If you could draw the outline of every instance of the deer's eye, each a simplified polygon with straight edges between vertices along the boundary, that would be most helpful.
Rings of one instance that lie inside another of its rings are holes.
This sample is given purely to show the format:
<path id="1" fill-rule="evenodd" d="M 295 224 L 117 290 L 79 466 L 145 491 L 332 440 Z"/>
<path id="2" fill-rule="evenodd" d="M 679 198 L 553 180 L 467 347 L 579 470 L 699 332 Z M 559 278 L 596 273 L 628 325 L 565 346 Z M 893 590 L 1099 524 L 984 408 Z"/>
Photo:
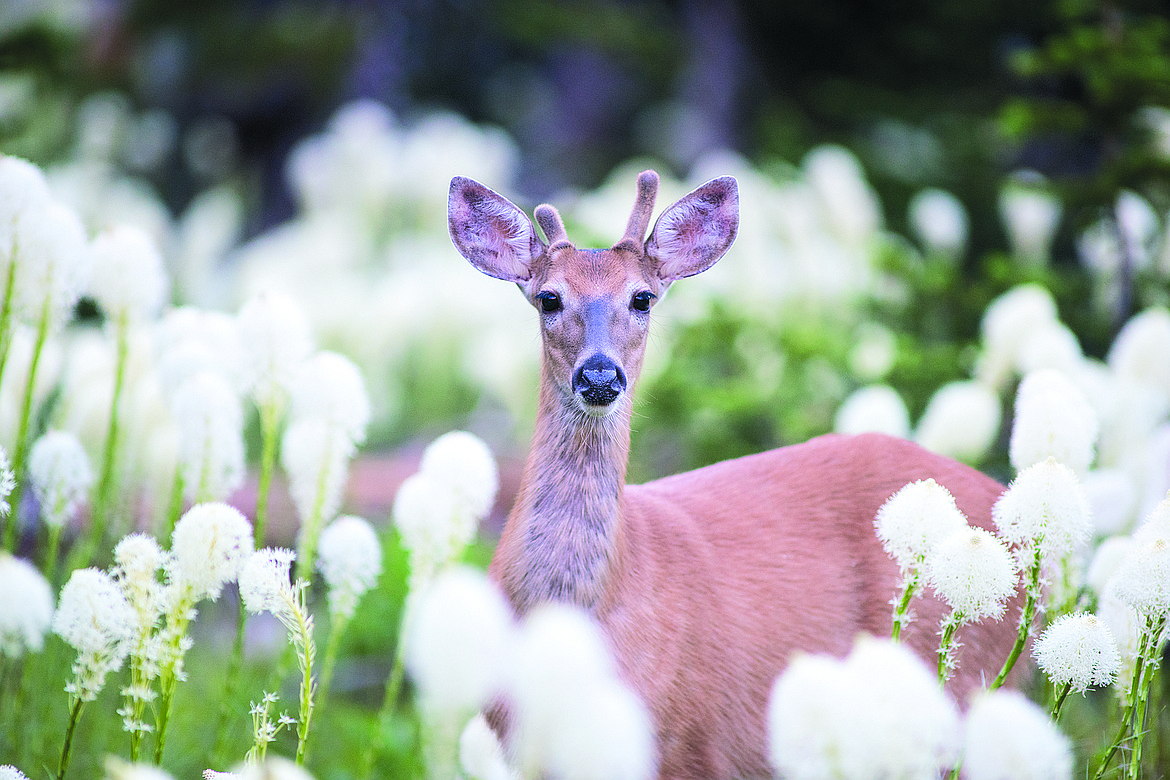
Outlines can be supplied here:
<path id="1" fill-rule="evenodd" d="M 648 312 L 652 301 L 656 296 L 647 291 L 642 291 L 634 295 L 631 300 L 631 308 L 639 312 Z"/>
<path id="2" fill-rule="evenodd" d="M 563 306 L 560 296 L 554 292 L 548 291 L 537 294 L 536 299 L 540 308 L 543 313 L 554 313 L 560 311 Z"/>

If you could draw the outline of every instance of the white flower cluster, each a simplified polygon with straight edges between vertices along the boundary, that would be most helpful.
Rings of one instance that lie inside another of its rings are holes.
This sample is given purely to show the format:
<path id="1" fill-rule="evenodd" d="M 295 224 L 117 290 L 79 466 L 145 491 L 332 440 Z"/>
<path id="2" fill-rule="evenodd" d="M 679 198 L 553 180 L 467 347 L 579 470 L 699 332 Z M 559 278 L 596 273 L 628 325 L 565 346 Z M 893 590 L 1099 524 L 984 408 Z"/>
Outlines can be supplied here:
<path id="1" fill-rule="evenodd" d="M 642 780 L 655 775 L 655 749 L 652 726 L 646 705 L 618 678 L 615 664 L 602 632 L 585 613 L 564 605 L 548 604 L 533 610 L 519 627 L 507 685 L 510 698 L 516 705 L 516 735 L 512 749 L 521 771 L 527 775 L 542 769 L 551 775 L 572 780 L 611 778 L 618 780 Z"/>
<path id="2" fill-rule="evenodd" d="M 183 584 L 193 602 L 207 598 L 216 600 L 225 584 L 236 580 L 243 565 L 253 548 L 251 523 L 236 509 L 226 504 L 212 502 L 195 505 L 182 516 L 176 525 L 172 537 L 172 578 Z"/>
<path id="3" fill-rule="evenodd" d="M 967 622 L 977 622 L 985 618 L 1000 619 L 1004 611 L 1004 602 L 1014 592 L 1018 579 L 1015 563 L 1006 546 L 990 532 L 978 527 L 969 527 L 949 535 L 939 543 L 926 559 L 925 571 L 927 583 L 945 600 L 955 614 Z"/>
<path id="4" fill-rule="evenodd" d="M 0 656 L 13 659 L 19 658 L 28 652 L 38 652 L 43 648 L 44 637 L 50 626 L 54 610 L 53 595 L 49 583 L 31 563 L 0 550 Z"/>
<path id="5" fill-rule="evenodd" d="M 54 430 L 45 433 L 34 443 L 30 451 L 28 466 L 29 479 L 36 497 L 40 503 L 42 518 L 48 526 L 60 528 L 75 517 L 94 482 L 94 475 L 88 455 L 75 434 L 65 431 Z"/>
<path id="6" fill-rule="evenodd" d="M 1090 687 L 1108 686 L 1113 683 L 1120 668 L 1120 655 L 1111 633 L 1105 624 L 1094 615 L 1086 613 L 1061 615 L 1048 627 L 1035 644 L 1033 654 L 1039 667 L 1054 684 L 1068 684 L 1074 691 L 1083 692 Z"/>
<path id="7" fill-rule="evenodd" d="M 910 483 L 899 490 L 880 507 L 875 518 L 876 533 L 886 551 L 892 556 L 904 573 L 917 568 L 929 553 L 944 539 L 953 533 L 967 528 L 967 519 L 958 508 L 951 493 L 931 478 Z"/>
<path id="8" fill-rule="evenodd" d="M 90 249 L 93 261 L 92 274 L 88 291 L 108 318 L 115 322 L 132 322 L 154 316 L 162 305 L 167 293 L 167 282 L 162 257 L 152 237 L 143 229 L 128 224 L 107 229 L 95 236 Z"/>
<path id="9" fill-rule="evenodd" d="M 452 432 L 439 437 L 424 452 L 418 472 L 404 481 L 395 498 L 393 516 L 403 544 L 410 553 L 412 579 L 416 582 L 425 582 L 447 563 L 455 559 L 475 536 L 479 522 L 492 507 L 498 487 L 498 473 L 493 456 L 482 440 L 466 432 Z"/>
<path id="10" fill-rule="evenodd" d="M 1022 470 L 993 507 L 992 516 L 1001 537 L 1010 543 L 1037 548 L 1046 561 L 1053 562 L 1063 559 L 1088 540 L 1092 532 L 1091 507 L 1073 470 L 1050 457 Z"/>
<path id="11" fill-rule="evenodd" d="M 362 518 L 351 515 L 343 515 L 334 520 L 321 534 L 318 565 L 328 587 L 328 597 L 331 614 L 348 619 L 353 617 L 358 603 L 365 593 L 375 586 L 382 571 L 382 551 L 377 535 L 370 523 Z"/>
<path id="12" fill-rule="evenodd" d="M 243 436 L 243 412 L 240 397 L 221 373 L 209 369 L 190 376 L 179 385 L 172 398 L 172 411 L 177 424 L 178 442 L 178 458 L 185 495 L 191 502 L 223 501 L 243 483 L 245 468 L 245 451 Z"/>
<path id="13" fill-rule="evenodd" d="M 0 297 L 8 309 L 36 328 L 52 330 L 61 325 L 84 289 L 90 275 L 91 259 L 84 227 L 76 212 L 54 199 L 40 170 L 26 161 L 4 155 L 0 157 L 0 278 L 4 285 Z"/>
<path id="14" fill-rule="evenodd" d="M 506 654 L 511 637 L 511 609 L 496 587 L 477 572 L 458 566 L 441 573 L 418 594 L 407 623 L 405 660 L 407 670 L 417 685 L 428 709 L 439 712 L 472 713 L 487 704 L 490 697 L 502 688 Z"/>
<path id="15" fill-rule="evenodd" d="M 245 372 L 244 385 L 260 407 L 276 404 L 282 406 L 296 379 L 302 363 L 308 356 L 311 350 L 310 326 L 300 305 L 287 295 L 273 292 L 259 293 L 249 299 L 239 311 L 238 322 L 239 343 L 242 349 L 241 366 Z"/>
<path id="16" fill-rule="evenodd" d="M 832 777 L 850 780 L 876 777 L 933 778 L 953 765 L 961 750 L 959 710 L 919 659 L 905 645 L 863 637 L 844 661 L 824 655 L 797 655 L 776 680 L 768 704 L 768 729 L 771 764 L 781 776 L 795 780 Z"/>
<path id="17" fill-rule="evenodd" d="M 66 687 L 66 691 L 82 701 L 93 701 L 101 689 L 107 674 L 120 668 L 131 650 L 130 641 L 134 634 L 136 619 L 135 613 L 116 583 L 105 573 L 92 567 L 74 571 L 62 591 L 57 611 L 53 618 L 53 631 L 79 652 L 73 668 L 74 678 Z"/>

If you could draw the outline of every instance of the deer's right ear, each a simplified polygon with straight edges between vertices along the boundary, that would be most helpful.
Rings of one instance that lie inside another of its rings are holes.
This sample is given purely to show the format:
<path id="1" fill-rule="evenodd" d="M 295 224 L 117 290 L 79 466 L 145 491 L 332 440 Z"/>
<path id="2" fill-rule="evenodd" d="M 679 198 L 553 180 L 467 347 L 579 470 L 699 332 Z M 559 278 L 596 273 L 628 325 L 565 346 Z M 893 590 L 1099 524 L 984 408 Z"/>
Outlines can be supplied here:
<path id="1" fill-rule="evenodd" d="M 476 268 L 486 275 L 520 284 L 530 278 L 532 263 L 544 252 L 544 246 L 538 238 L 531 222 L 522 210 L 500 195 L 475 181 L 464 177 L 454 177 L 451 182 L 448 206 L 449 229 L 452 242 L 460 253 Z"/>

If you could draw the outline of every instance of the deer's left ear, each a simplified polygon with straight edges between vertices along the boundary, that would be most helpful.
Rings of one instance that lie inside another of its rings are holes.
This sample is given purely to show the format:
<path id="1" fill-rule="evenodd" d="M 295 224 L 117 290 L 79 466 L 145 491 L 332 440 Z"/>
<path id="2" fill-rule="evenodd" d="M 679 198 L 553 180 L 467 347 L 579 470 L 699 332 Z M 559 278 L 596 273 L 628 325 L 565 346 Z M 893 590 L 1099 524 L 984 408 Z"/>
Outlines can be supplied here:
<path id="1" fill-rule="evenodd" d="M 657 274 L 662 281 L 669 282 L 697 274 L 713 266 L 729 249 L 737 234 L 739 217 L 738 187 L 734 177 L 726 176 L 714 179 L 699 187 L 665 210 L 659 218 L 645 246 L 646 255 L 657 263 Z"/>

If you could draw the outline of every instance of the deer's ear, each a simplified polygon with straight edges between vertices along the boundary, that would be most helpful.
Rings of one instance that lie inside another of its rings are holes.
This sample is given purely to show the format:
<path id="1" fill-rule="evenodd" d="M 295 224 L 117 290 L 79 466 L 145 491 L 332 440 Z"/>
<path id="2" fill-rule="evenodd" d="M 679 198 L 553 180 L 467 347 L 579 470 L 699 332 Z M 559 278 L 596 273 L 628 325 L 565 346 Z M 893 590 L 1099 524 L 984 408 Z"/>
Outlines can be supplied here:
<path id="1" fill-rule="evenodd" d="M 657 263 L 657 274 L 662 281 L 667 282 L 697 274 L 713 266 L 729 249 L 737 233 L 739 217 L 739 207 L 737 181 L 732 177 L 727 176 L 714 179 L 699 187 L 665 210 L 659 218 L 646 244 L 646 255 Z"/>
<path id="2" fill-rule="evenodd" d="M 452 241 L 459 252 L 476 268 L 488 276 L 519 283 L 531 278 L 531 264 L 544 252 L 544 247 L 537 236 L 531 222 L 522 210 L 500 195 L 475 181 L 464 177 L 454 177 L 451 182 L 448 205 L 449 230 Z"/>

